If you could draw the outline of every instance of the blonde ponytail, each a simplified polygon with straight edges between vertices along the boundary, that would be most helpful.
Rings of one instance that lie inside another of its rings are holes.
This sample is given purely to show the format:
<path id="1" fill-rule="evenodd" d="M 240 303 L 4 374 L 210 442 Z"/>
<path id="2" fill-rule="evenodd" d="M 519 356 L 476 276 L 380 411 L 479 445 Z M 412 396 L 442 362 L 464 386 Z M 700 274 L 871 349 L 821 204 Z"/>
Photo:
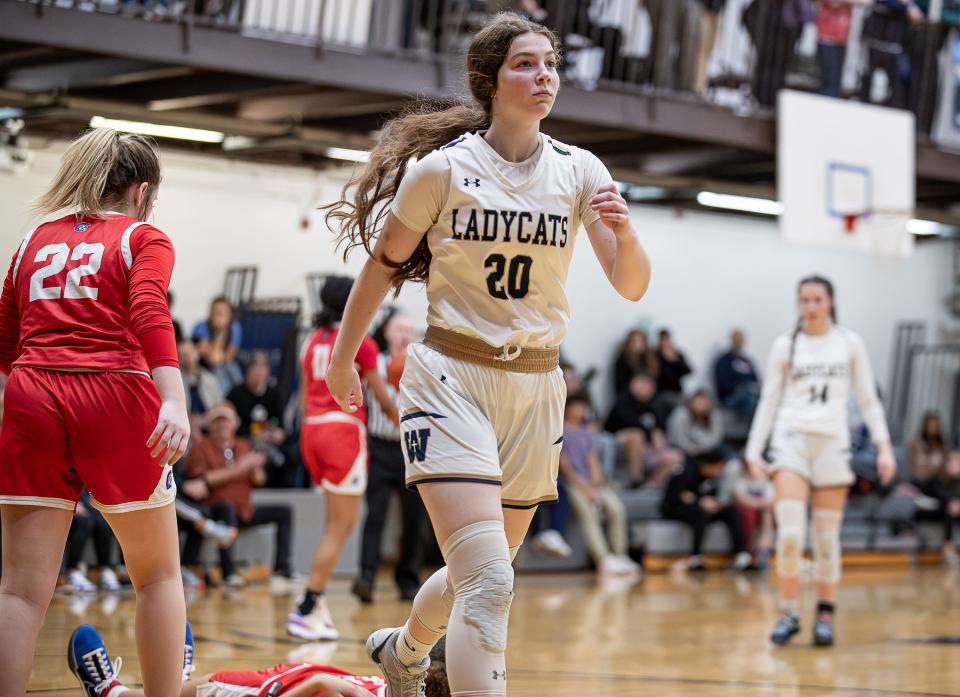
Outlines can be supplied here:
<path id="1" fill-rule="evenodd" d="M 89 216 L 102 217 L 105 210 L 118 204 L 129 186 L 145 182 L 154 187 L 160 182 L 160 167 L 156 144 L 153 140 L 139 135 L 123 134 L 108 128 L 96 128 L 86 132 L 69 145 L 63 157 L 59 170 L 49 188 L 33 205 L 33 211 L 40 215 L 48 215 L 61 210 L 68 210 Z"/>

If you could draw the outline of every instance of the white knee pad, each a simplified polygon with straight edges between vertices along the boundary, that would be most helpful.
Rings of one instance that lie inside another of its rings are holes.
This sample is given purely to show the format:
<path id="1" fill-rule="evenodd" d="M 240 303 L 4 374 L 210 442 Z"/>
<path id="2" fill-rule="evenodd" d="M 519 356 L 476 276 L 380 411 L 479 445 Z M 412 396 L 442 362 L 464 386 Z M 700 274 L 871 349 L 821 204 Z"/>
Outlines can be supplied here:
<path id="1" fill-rule="evenodd" d="M 777 540 L 776 551 L 778 576 L 786 578 L 794 578 L 799 576 L 806 535 L 806 503 L 799 500 L 789 499 L 776 502 L 774 509 L 774 514 L 777 525 Z"/>
<path id="2" fill-rule="evenodd" d="M 476 630 L 480 646 L 491 653 L 502 654 L 506 647 L 507 622 L 513 595 L 513 570 L 502 522 L 484 521 L 463 528 L 449 537 L 443 546 L 443 552 L 447 565 L 449 578 L 454 588 L 454 616 L 460 611 L 463 622 Z"/>
<path id="3" fill-rule="evenodd" d="M 842 568 L 841 559 L 840 530 L 842 522 L 842 512 L 834 510 L 814 509 L 812 515 L 812 545 L 814 561 L 814 577 L 817 582 L 836 583 L 840 581 Z"/>

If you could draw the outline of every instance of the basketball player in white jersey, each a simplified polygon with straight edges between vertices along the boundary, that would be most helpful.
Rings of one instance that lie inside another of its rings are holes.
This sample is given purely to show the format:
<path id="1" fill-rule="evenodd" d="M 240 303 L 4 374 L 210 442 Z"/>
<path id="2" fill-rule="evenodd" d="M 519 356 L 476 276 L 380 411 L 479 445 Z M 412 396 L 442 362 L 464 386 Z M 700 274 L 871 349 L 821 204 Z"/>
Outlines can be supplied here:
<path id="1" fill-rule="evenodd" d="M 577 232 L 583 224 L 606 278 L 623 297 L 636 302 L 646 293 L 651 267 L 612 178 L 595 156 L 541 134 L 538 125 L 551 111 L 559 87 L 557 38 L 545 27 L 502 13 L 475 36 L 467 52 L 467 74 L 475 105 L 415 112 L 388 123 L 368 163 L 348 186 L 353 195 L 329 207 L 328 222 L 339 225 L 350 246 L 363 246 L 370 255 L 349 299 L 326 379 L 333 396 L 345 410 L 357 409 L 363 396 L 352 358 L 386 292 L 408 280 L 427 282 L 428 328 L 423 344 L 411 344 L 401 384 L 400 408 L 407 485 L 416 487 L 424 501 L 447 565 L 421 586 L 406 626 L 375 631 L 366 649 L 385 674 L 391 697 L 419 697 L 430 648 L 447 632 L 447 666 L 452 696 L 506 695 L 507 679 L 504 656 L 513 585 L 512 562 L 538 503 L 555 500 L 565 389 L 558 361 L 570 312 L 564 286 Z M 413 155 L 422 158 L 407 172 L 407 163 Z"/>
<path id="2" fill-rule="evenodd" d="M 896 467 L 884 414 L 863 340 L 854 332 L 837 326 L 833 285 L 826 279 L 812 275 L 799 283 L 799 321 L 795 330 L 776 339 L 767 363 L 761 397 L 747 442 L 746 457 L 751 474 L 756 478 L 772 476 L 776 492 L 775 513 L 778 531 L 776 555 L 782 610 L 770 638 L 777 645 L 785 645 L 799 630 L 800 569 L 806 535 L 808 500 L 811 508 L 811 538 L 818 605 L 814 628 L 814 643 L 820 647 L 834 644 L 833 620 L 838 583 L 841 575 L 840 528 L 849 485 L 855 480 L 850 465 L 850 443 L 846 406 L 852 390 L 878 450 L 877 470 L 884 485 L 892 479 Z M 769 437 L 769 464 L 762 457 Z"/>

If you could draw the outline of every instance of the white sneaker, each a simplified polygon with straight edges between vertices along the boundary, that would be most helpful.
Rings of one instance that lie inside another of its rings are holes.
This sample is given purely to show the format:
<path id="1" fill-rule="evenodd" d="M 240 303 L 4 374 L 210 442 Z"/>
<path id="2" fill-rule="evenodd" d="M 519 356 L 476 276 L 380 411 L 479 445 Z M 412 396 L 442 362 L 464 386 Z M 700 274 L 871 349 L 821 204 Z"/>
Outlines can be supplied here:
<path id="1" fill-rule="evenodd" d="M 79 569 L 74 569 L 68 576 L 67 583 L 69 590 L 75 593 L 95 593 L 98 587 L 92 583 Z"/>
<path id="2" fill-rule="evenodd" d="M 288 615 L 287 633 L 292 636 L 310 641 L 335 641 L 339 639 L 339 633 L 335 627 L 327 605 L 325 597 L 320 597 L 311 613 L 307 615 L 300 614 L 299 610 L 295 610 Z"/>
<path id="3" fill-rule="evenodd" d="M 430 657 L 426 656 L 418 663 L 411 666 L 404 665 L 397 656 L 396 643 L 404 627 L 386 628 L 375 631 L 366 641 L 366 651 L 371 660 L 379 666 L 384 677 L 388 684 L 387 693 L 392 697 L 425 697 L 425 673 L 430 664 Z"/>
<path id="4" fill-rule="evenodd" d="M 624 564 L 622 557 L 613 554 L 609 554 L 602 558 L 599 565 L 600 572 L 606 575 L 625 575 L 633 572 Z"/>
<path id="5" fill-rule="evenodd" d="M 531 542 L 534 548 L 539 552 L 546 555 L 555 557 L 566 558 L 572 555 L 573 550 L 558 531 L 552 529 L 548 529 L 541 532 L 536 535 Z"/>
<path id="6" fill-rule="evenodd" d="M 224 579 L 223 583 L 226 587 L 234 589 L 244 588 L 247 584 L 247 582 L 243 577 L 238 574 L 234 573 Z"/>
<path id="7" fill-rule="evenodd" d="M 734 571 L 738 571 L 738 572 L 747 570 L 752 564 L 752 556 L 749 552 L 743 551 L 736 555 L 730 567 Z"/>
<path id="8" fill-rule="evenodd" d="M 99 584 L 101 590 L 111 592 L 121 591 L 122 587 L 115 572 L 109 568 L 103 568 L 100 573 Z"/>
<path id="9" fill-rule="evenodd" d="M 617 555 L 618 561 L 625 573 L 634 574 L 642 574 L 642 567 L 626 555 Z"/>

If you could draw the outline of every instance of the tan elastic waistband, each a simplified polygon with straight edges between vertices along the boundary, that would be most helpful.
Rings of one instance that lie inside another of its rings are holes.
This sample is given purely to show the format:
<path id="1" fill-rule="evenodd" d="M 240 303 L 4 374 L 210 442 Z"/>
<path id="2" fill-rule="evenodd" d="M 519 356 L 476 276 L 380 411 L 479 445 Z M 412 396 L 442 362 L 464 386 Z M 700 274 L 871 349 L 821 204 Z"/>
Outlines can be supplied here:
<path id="1" fill-rule="evenodd" d="M 512 372 L 533 373 L 551 372 L 559 366 L 559 348 L 524 348 L 514 345 L 510 345 L 499 348 L 494 347 L 481 340 L 452 331 L 428 325 L 423 344 L 449 357 L 484 366 Z"/>

